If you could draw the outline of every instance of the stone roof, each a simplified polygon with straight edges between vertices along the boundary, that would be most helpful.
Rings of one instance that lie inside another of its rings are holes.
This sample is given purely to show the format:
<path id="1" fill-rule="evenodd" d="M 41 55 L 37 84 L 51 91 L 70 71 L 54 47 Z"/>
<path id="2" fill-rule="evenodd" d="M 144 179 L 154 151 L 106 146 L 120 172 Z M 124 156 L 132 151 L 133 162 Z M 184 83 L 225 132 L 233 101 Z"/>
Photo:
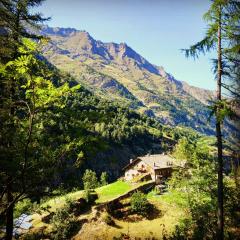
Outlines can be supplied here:
<path id="1" fill-rule="evenodd" d="M 174 158 L 168 155 L 164 154 L 155 154 L 153 155 L 147 155 L 139 157 L 138 157 L 130 162 L 130 163 L 123 168 L 123 170 L 124 170 L 128 169 L 137 164 L 141 160 L 153 169 L 170 168 L 177 166 L 176 161 Z"/>
<path id="2" fill-rule="evenodd" d="M 168 155 L 162 154 L 156 154 L 154 155 L 148 155 L 140 157 L 137 157 L 140 159 L 145 163 L 151 167 L 151 168 L 155 169 L 168 168 L 172 168 L 175 160 L 174 158 Z"/>

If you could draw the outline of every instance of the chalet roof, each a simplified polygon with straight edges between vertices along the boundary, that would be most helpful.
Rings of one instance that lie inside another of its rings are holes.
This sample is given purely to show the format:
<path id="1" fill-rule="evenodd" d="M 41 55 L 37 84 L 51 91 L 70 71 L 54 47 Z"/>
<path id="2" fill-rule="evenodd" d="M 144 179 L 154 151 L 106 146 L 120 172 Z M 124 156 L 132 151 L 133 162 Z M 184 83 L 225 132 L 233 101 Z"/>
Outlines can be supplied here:
<path id="1" fill-rule="evenodd" d="M 137 164 L 139 161 L 143 161 L 145 163 L 153 169 L 171 168 L 172 168 L 175 161 L 176 160 L 172 157 L 168 155 L 162 154 L 156 154 L 154 155 L 147 155 L 139 157 L 138 157 L 130 162 L 130 163 L 123 168 L 123 170 L 126 170 Z"/>
<path id="2" fill-rule="evenodd" d="M 148 155 L 140 157 L 138 158 L 140 159 L 145 163 L 150 166 L 150 167 L 154 169 L 167 168 L 172 168 L 174 163 L 175 159 L 168 155 L 162 154 L 156 154 L 154 155 Z"/>
<path id="3" fill-rule="evenodd" d="M 133 160 L 131 159 L 129 164 L 124 167 L 123 170 L 126 170 L 130 168 L 142 160 L 139 158 L 137 158 Z"/>

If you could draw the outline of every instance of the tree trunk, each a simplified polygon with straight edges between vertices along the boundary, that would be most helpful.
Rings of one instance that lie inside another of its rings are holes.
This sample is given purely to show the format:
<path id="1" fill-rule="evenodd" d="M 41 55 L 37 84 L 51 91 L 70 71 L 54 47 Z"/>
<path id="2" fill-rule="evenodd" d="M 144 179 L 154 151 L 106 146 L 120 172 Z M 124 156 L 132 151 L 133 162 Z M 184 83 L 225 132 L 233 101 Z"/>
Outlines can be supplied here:
<path id="1" fill-rule="evenodd" d="M 8 206 L 10 203 L 11 205 L 8 207 L 6 214 L 6 240 L 12 240 L 13 230 L 13 216 L 14 204 L 12 204 L 13 198 L 11 186 L 12 185 L 11 180 L 11 178 L 9 178 L 8 181 L 7 198 L 7 202 Z"/>
<path id="2" fill-rule="evenodd" d="M 13 200 L 14 200 L 12 190 L 12 178 L 10 177 L 8 178 L 7 189 L 7 205 L 11 204 L 10 206 L 8 208 L 6 212 L 6 240 L 12 240 L 13 234 L 13 220 L 14 208 L 14 204 L 12 204 Z M 14 41 L 14 49 L 12 59 L 13 61 L 18 55 L 18 51 L 19 35 L 20 13 L 18 8 L 17 7 L 17 11 L 16 15 L 17 15 L 15 24 L 16 30 L 16 31 L 13 37 Z M 11 87 L 11 97 L 14 102 L 15 92 L 15 86 L 13 81 L 12 80 Z M 13 116 L 14 116 L 15 109 L 14 106 L 11 106 L 10 111 L 10 115 Z M 12 127 L 14 130 L 14 123 L 12 123 Z M 12 145 L 11 143 L 10 141 L 10 145 Z"/>
<path id="3" fill-rule="evenodd" d="M 218 240 L 223 240 L 224 238 L 224 227 L 223 206 L 223 165 L 222 146 L 222 142 L 221 123 L 218 117 L 220 109 L 220 105 L 218 103 L 217 107 L 216 112 L 216 135 L 217 139 L 218 159 L 218 222 L 217 231 L 218 229 L 217 236 Z M 222 72 L 222 59 L 221 38 L 221 8 L 220 11 L 219 19 L 218 32 L 218 66 L 217 87 L 217 102 L 220 103 L 221 99 L 221 92 Z"/>

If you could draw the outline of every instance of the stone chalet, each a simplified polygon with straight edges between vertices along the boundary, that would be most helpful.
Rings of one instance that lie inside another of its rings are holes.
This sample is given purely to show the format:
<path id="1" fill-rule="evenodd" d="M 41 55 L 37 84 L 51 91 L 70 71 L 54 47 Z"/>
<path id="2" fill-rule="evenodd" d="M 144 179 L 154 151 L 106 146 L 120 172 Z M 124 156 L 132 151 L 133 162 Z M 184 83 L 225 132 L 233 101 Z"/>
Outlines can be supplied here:
<path id="1" fill-rule="evenodd" d="M 178 167 L 182 164 L 181 163 L 177 163 L 175 159 L 172 157 L 168 155 L 162 154 L 157 154 L 153 155 L 148 155 L 140 157 L 137 157 L 135 160 L 131 159 L 129 164 L 122 169 L 125 171 L 125 177 L 124 175 L 125 180 L 129 181 L 136 177 L 138 177 L 150 175 L 152 180 L 155 181 L 156 184 L 160 184 L 162 180 L 166 179 L 171 176 L 174 167 Z"/>

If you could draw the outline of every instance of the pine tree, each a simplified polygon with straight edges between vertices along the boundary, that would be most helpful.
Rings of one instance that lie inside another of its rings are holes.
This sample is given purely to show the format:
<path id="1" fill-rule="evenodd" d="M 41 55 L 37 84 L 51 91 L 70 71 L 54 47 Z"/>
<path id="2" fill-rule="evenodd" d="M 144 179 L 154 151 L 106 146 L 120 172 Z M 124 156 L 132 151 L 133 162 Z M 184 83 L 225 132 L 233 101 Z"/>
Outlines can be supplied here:
<path id="1" fill-rule="evenodd" d="M 24 36 L 24 38 L 37 39 L 41 39 L 43 36 L 36 34 L 37 30 L 41 27 L 39 25 L 50 18 L 45 18 L 39 13 L 32 13 L 32 8 L 36 7 L 42 4 L 44 0 L 0 0 L 0 35 L 0 62 L 6 62 L 15 58 L 18 54 L 19 45 L 21 45 L 21 40 Z"/>
<path id="2" fill-rule="evenodd" d="M 224 224 L 223 201 L 223 159 L 222 128 L 222 123 L 227 111 L 226 112 L 225 102 L 222 98 L 222 94 L 223 80 L 225 76 L 225 67 L 228 61 L 227 57 L 225 57 L 225 53 L 229 50 L 229 46 L 231 45 L 232 35 L 233 35 L 232 26 L 237 26 L 239 20 L 232 12 L 236 12 L 239 5 L 239 1 L 229 0 L 213 0 L 211 5 L 204 17 L 208 24 L 208 27 L 205 38 L 199 42 L 189 48 L 184 50 L 187 57 L 191 56 L 195 58 L 201 53 L 206 54 L 204 53 L 217 49 L 217 58 L 214 62 L 216 71 L 217 86 L 216 91 L 217 92 L 216 101 L 213 108 L 215 113 L 216 119 L 216 135 L 217 139 L 218 159 L 218 239 L 224 239 Z"/>

